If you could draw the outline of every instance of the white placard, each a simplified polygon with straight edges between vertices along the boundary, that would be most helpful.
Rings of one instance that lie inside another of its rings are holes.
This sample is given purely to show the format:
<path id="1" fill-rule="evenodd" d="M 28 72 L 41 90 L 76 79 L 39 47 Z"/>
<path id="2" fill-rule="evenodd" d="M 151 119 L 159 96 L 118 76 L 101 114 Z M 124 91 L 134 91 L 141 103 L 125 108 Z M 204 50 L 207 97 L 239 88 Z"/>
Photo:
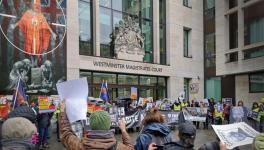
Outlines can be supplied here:
<path id="1" fill-rule="evenodd" d="M 85 78 L 80 78 L 82 79 L 70 80 L 65 82 L 59 83 L 57 85 L 58 94 L 59 94 L 61 100 L 63 99 L 65 100 L 66 108 L 66 113 L 70 123 L 72 123 L 79 120 L 86 120 L 87 107 L 88 87 L 87 79 Z"/>
<path id="2" fill-rule="evenodd" d="M 241 123 L 237 123 L 225 125 L 212 125 L 213 128 L 215 132 L 221 141 L 226 144 L 226 145 L 228 149 L 232 149 L 239 146 L 251 144 L 253 143 L 253 139 L 257 136 L 255 135 L 259 134 L 259 133 L 247 124 L 244 122 L 239 122 Z"/>

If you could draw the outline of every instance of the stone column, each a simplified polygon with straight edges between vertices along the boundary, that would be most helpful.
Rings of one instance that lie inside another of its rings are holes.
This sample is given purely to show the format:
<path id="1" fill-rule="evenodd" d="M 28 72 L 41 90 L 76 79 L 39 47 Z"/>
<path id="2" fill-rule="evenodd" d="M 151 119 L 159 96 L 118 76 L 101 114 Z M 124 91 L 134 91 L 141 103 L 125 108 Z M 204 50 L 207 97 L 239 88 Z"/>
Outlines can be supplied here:
<path id="1" fill-rule="evenodd" d="M 99 7 L 99 0 L 94 0 L 93 3 L 93 15 L 92 13 L 93 19 L 92 17 L 93 23 L 93 39 L 94 51 L 94 55 L 96 56 L 100 56 L 100 17 L 99 10 L 100 12 Z"/>
<path id="2" fill-rule="evenodd" d="M 67 56 L 66 60 L 67 64 L 67 80 L 71 79 L 75 79 L 79 78 L 79 28 L 78 5 L 78 1 L 70 1 L 68 0 L 67 3 Z"/>
<path id="3" fill-rule="evenodd" d="M 159 0 L 154 0 L 153 3 L 153 57 L 154 63 L 158 63 L 159 65 L 160 61 L 160 49 L 159 32 Z"/>

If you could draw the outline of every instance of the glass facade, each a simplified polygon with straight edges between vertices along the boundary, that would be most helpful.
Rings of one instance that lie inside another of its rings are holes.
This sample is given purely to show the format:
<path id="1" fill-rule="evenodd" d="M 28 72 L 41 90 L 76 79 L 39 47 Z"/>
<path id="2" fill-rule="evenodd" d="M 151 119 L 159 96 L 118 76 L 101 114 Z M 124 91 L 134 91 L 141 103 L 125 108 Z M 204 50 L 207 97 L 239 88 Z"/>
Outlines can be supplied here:
<path id="1" fill-rule="evenodd" d="M 264 73 L 263 72 L 261 73 L 250 74 L 249 76 L 249 90 L 251 93 L 264 92 Z"/>
<path id="2" fill-rule="evenodd" d="M 93 38 L 92 29 L 92 4 L 90 0 L 79 0 L 79 51 L 80 55 L 93 55 Z"/>
<path id="3" fill-rule="evenodd" d="M 213 78 L 207 79 L 206 82 L 206 96 L 204 97 L 209 98 L 213 98 L 217 101 L 221 100 L 221 78 L 219 77 L 215 77 Z"/>
<path id="4" fill-rule="evenodd" d="M 234 13 L 229 15 L 229 48 L 232 49 L 237 48 L 238 46 L 238 19 L 237 12 Z"/>
<path id="5" fill-rule="evenodd" d="M 190 79 L 188 78 L 184 78 L 184 87 L 185 97 L 188 101 L 189 99 L 189 91 Z"/>
<path id="6" fill-rule="evenodd" d="M 130 16 L 131 18 L 136 20 L 139 24 L 141 28 L 143 36 L 145 37 L 144 45 L 145 51 L 146 54 L 144 58 L 144 62 L 148 62 L 152 63 L 153 61 L 153 50 L 152 15 L 152 0 L 139 0 L 141 1 L 135 0 L 100 0 L 99 2 L 100 8 L 99 13 L 100 11 L 100 51 L 101 57 L 114 58 L 115 56 L 114 52 L 113 39 L 111 38 L 111 34 L 113 34 L 116 27 L 117 29 L 119 22 L 119 21 L 123 20 L 126 16 Z"/>
<path id="7" fill-rule="evenodd" d="M 264 47 L 262 47 L 264 46 L 252 49 L 246 50 L 242 53 L 244 53 L 244 59 L 250 59 L 264 56 Z"/>
<path id="8" fill-rule="evenodd" d="M 244 36 L 245 40 L 245 45 L 254 44 L 254 43 L 263 42 L 264 40 L 264 13 L 263 9 L 264 7 L 264 3 L 263 1 L 249 7 L 245 8 L 244 13 L 244 29 L 245 33 Z"/>
<path id="9" fill-rule="evenodd" d="M 159 0 L 159 19 L 160 27 L 159 31 L 160 45 L 160 64 L 166 65 L 164 64 L 168 63 L 166 61 L 166 0 Z"/>
<path id="10" fill-rule="evenodd" d="M 108 85 L 109 93 L 111 98 L 114 99 L 119 96 L 126 96 L 130 97 L 131 89 L 132 86 L 138 88 L 138 91 L 139 97 L 153 97 L 155 100 L 161 98 L 165 98 L 167 95 L 167 86 L 166 82 L 167 78 L 166 77 L 148 76 L 138 75 L 126 74 L 106 73 L 98 72 L 80 71 L 80 77 L 86 77 L 89 85 L 89 96 L 98 97 L 100 92 L 100 88 L 101 84 L 103 81 L 107 81 Z"/>

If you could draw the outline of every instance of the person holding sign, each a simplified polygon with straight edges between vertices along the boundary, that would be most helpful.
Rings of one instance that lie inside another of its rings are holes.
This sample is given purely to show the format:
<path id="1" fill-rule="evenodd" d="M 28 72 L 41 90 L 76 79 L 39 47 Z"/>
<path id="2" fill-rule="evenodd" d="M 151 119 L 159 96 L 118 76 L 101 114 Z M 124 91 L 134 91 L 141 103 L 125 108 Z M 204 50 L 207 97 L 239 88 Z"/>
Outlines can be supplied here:
<path id="1" fill-rule="evenodd" d="M 89 123 L 90 123 L 91 130 L 84 131 L 85 134 L 83 135 L 82 139 L 78 138 L 73 132 L 65 110 L 65 104 L 63 100 L 60 105 L 60 116 L 59 121 L 60 125 L 61 141 L 63 143 L 67 150 L 78 150 L 99 149 L 106 149 L 127 150 L 132 150 L 134 149 L 132 143 L 132 142 L 127 132 L 126 133 L 126 128 L 124 120 L 120 120 L 119 123 L 119 127 L 121 131 L 122 135 L 122 138 L 123 142 L 121 143 L 117 142 L 117 141 L 112 130 L 110 130 L 111 120 L 111 118 L 108 112 L 101 110 L 99 110 L 91 114 L 90 117 Z"/>

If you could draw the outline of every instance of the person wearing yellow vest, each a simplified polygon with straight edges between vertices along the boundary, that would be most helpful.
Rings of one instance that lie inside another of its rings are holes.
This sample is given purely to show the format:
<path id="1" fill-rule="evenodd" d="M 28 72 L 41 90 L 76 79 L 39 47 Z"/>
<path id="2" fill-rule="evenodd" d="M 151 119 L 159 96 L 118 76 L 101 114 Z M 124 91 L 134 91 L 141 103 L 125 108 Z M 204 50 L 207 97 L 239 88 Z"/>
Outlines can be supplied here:
<path id="1" fill-rule="evenodd" d="M 248 119 L 250 122 L 252 126 L 255 130 L 259 131 L 259 121 L 258 123 L 257 118 L 254 117 L 257 115 L 255 115 L 251 117 L 248 117 Z M 257 102 L 254 102 L 252 105 L 252 110 L 251 108 L 252 114 L 255 113 L 253 114 L 258 114 L 259 112 L 259 106 Z"/>
<path id="2" fill-rule="evenodd" d="M 263 132 L 264 120 L 264 98 L 263 96 L 260 100 L 259 110 L 259 114 L 257 120 L 259 123 L 259 131 L 262 132 Z"/>
<path id="3" fill-rule="evenodd" d="M 181 103 L 180 105 L 179 100 L 175 100 L 174 104 L 172 106 L 172 110 L 177 112 L 181 111 Z"/>
<path id="4" fill-rule="evenodd" d="M 188 103 L 184 98 L 183 101 L 181 103 L 181 109 L 188 107 L 189 104 Z"/>
<path id="5" fill-rule="evenodd" d="M 214 112 L 215 116 L 215 120 L 214 118 L 216 124 L 219 125 L 221 125 L 224 118 L 223 115 L 223 109 L 222 104 L 218 102 L 215 106 Z"/>
<path id="6" fill-rule="evenodd" d="M 57 137 L 57 141 L 60 142 L 60 134 L 59 130 L 60 132 L 59 127 L 59 122 L 58 121 L 60 113 L 60 107 L 57 107 L 57 108 L 53 115 L 53 119 L 57 120 L 56 121 L 57 126 L 56 131 Z"/>

